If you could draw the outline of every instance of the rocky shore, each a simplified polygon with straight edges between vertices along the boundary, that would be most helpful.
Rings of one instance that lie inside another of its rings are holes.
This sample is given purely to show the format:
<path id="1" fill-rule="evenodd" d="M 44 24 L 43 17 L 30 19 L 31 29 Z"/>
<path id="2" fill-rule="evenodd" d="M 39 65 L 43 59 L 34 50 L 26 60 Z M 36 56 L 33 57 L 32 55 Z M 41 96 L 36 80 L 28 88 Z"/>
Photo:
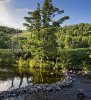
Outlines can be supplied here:
<path id="1" fill-rule="evenodd" d="M 65 87 L 71 87 L 73 82 L 72 78 L 68 76 L 64 78 L 60 81 L 55 83 L 49 84 L 36 84 L 28 86 L 22 88 L 14 89 L 9 91 L 5 91 L 0 93 L 0 100 L 4 100 L 5 98 L 14 97 L 24 94 L 31 94 L 39 92 L 46 92 L 55 91 L 59 91 L 63 89 Z"/>
<path id="2" fill-rule="evenodd" d="M 70 73 L 71 78 L 69 77 L 67 77 L 60 81 L 52 84 L 36 84 L 29 86 L 18 89 L 13 90 L 0 93 L 0 100 L 31 100 L 29 99 L 34 100 L 91 100 L 91 79 L 82 75 L 77 75 L 73 73 Z"/>

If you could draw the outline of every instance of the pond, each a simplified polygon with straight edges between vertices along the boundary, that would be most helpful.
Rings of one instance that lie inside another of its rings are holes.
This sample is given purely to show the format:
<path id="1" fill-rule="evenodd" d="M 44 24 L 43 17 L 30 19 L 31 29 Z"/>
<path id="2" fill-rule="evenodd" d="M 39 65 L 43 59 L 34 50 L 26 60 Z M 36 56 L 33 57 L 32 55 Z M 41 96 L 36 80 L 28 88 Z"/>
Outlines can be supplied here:
<path id="1" fill-rule="evenodd" d="M 54 83 L 61 80 L 62 78 L 62 74 L 61 70 L 51 70 L 45 69 L 47 70 L 40 69 L 36 68 L 38 69 L 30 69 L 32 70 L 27 73 L 26 72 L 22 73 L 18 71 L 6 69 L 0 69 L 0 91 L 5 91 L 13 89 L 19 88 L 30 85 L 35 84 L 42 84 L 47 83 L 49 84 Z"/>

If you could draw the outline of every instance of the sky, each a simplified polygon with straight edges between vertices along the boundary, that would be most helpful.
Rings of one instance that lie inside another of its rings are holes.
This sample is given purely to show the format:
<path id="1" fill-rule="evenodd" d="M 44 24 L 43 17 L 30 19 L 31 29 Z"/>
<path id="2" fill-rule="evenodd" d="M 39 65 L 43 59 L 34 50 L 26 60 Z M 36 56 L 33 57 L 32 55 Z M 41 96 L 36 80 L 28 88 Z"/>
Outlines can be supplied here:
<path id="1" fill-rule="evenodd" d="M 24 26 L 21 24 L 25 22 L 24 17 L 24 16 L 28 16 L 27 13 L 28 11 L 32 11 L 32 10 L 36 9 L 36 5 L 38 1 L 42 6 L 42 4 L 44 0 L 0 0 L 0 25 L 5 26 L 7 26 L 20 29 L 24 29 Z M 57 7 L 62 10 L 64 10 L 64 14 L 63 14 L 60 16 L 56 17 L 57 20 L 59 17 L 68 16 L 71 18 L 62 24 L 65 25 L 69 25 L 81 23 L 91 23 L 91 0 L 51 0 L 53 1 L 53 5 L 56 7 Z"/>

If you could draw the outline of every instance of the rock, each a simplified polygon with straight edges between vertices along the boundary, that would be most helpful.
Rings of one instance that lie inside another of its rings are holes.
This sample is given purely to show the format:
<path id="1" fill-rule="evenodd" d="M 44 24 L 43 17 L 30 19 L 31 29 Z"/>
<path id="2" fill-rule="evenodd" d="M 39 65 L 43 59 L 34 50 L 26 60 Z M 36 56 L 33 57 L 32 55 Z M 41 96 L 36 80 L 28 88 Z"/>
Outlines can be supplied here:
<path id="1" fill-rule="evenodd" d="M 86 98 L 85 97 L 85 94 L 83 89 L 79 89 L 77 93 L 77 98 L 82 99 Z"/>
<path id="2" fill-rule="evenodd" d="M 46 91 L 49 92 L 53 90 L 53 88 L 49 86 L 49 87 L 46 88 Z"/>
<path id="3" fill-rule="evenodd" d="M 41 86 L 37 86 L 38 91 L 40 91 L 42 89 Z"/>
<path id="4" fill-rule="evenodd" d="M 12 94 L 13 97 L 17 96 L 15 95 L 17 94 Z"/>
<path id="5" fill-rule="evenodd" d="M 37 92 L 37 88 L 31 88 L 30 91 L 33 92 Z"/>
<path id="6" fill-rule="evenodd" d="M 56 91 L 60 91 L 62 89 L 60 87 L 56 87 L 55 89 Z"/>

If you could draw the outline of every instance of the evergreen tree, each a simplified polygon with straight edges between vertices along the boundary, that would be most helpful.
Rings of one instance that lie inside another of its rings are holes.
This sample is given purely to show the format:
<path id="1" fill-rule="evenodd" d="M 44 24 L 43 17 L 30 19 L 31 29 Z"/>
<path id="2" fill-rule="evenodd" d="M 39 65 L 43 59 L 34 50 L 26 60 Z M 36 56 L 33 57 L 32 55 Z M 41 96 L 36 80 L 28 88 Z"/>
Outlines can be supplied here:
<path id="1" fill-rule="evenodd" d="M 51 21 L 51 16 L 53 13 L 53 11 L 52 0 L 45 0 L 43 4 L 42 11 L 42 16 L 43 20 L 42 18 L 43 26 L 45 27 L 49 26 Z"/>
<path id="2" fill-rule="evenodd" d="M 35 11 L 31 11 L 27 13 L 31 16 L 27 17 L 24 17 L 26 21 L 27 22 L 23 24 L 29 29 L 27 30 L 35 30 L 39 31 L 41 26 L 41 20 L 40 9 L 40 5 L 41 4 L 37 3 L 37 9 Z"/>
<path id="3" fill-rule="evenodd" d="M 42 9 L 42 17 L 43 27 L 47 27 L 53 25 L 51 26 L 58 27 L 59 27 L 61 23 L 62 24 L 65 20 L 69 19 L 69 16 L 66 16 L 57 20 L 58 21 L 54 21 L 53 18 L 58 15 L 62 15 L 60 14 L 64 13 L 64 10 L 60 10 L 60 9 L 53 6 L 52 4 L 52 0 L 44 0 L 43 6 Z"/>
<path id="4" fill-rule="evenodd" d="M 27 23 L 23 24 L 26 26 L 27 26 L 28 29 L 32 29 L 33 31 L 32 30 L 33 35 L 32 33 L 32 38 L 30 40 L 30 44 L 31 54 L 35 57 L 40 58 L 38 59 L 53 60 L 55 63 L 56 61 L 57 56 L 58 58 L 58 47 L 57 40 L 56 36 L 57 28 L 59 28 L 63 21 L 67 20 L 69 18 L 68 16 L 61 18 L 56 21 L 53 20 L 55 16 L 59 15 L 60 14 L 64 13 L 64 11 L 63 10 L 59 10 L 59 9 L 53 6 L 52 1 L 53 0 L 44 0 L 44 2 L 42 8 L 40 8 L 40 4 L 38 2 L 37 7 L 37 9 L 32 12 L 28 12 L 29 16 L 30 15 L 29 17 L 25 17 L 25 19 Z"/>

